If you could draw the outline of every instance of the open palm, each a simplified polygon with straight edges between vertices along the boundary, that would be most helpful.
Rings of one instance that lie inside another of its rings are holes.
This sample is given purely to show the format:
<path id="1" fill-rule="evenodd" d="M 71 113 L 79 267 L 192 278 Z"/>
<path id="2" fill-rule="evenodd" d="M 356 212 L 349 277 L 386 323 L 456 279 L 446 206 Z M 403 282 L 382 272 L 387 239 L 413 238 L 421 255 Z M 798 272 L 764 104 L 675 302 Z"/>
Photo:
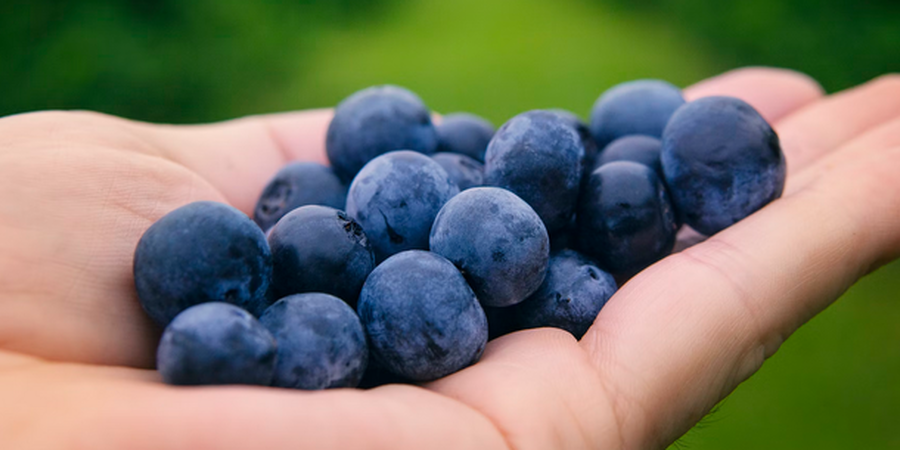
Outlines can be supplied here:
<path id="1" fill-rule="evenodd" d="M 829 304 L 860 277 L 900 253 L 900 77 L 887 77 L 827 98 L 812 81 L 794 73 L 764 69 L 745 69 L 708 80 L 687 90 L 688 98 L 714 94 L 740 96 L 759 109 L 780 133 L 790 172 L 784 197 L 745 220 L 698 245 L 664 259 L 628 282 L 605 308 L 580 343 L 563 331 L 544 329 L 519 332 L 492 341 L 478 364 L 425 386 L 389 385 L 374 389 L 306 392 L 244 386 L 179 388 L 162 385 L 152 367 L 159 330 L 146 318 L 136 299 L 131 272 L 133 250 L 142 232 L 164 213 L 195 200 L 225 201 L 248 213 L 267 179 L 289 159 L 324 160 L 324 134 L 331 112 L 318 111 L 249 118 L 213 125 L 182 127 L 141 124 L 91 113 L 42 112 L 0 119 L 0 371 L 0 448 L 179 449 L 381 448 L 400 449 L 477 448 L 481 449 L 660 448 L 677 439 L 775 352 L 786 337 Z"/>

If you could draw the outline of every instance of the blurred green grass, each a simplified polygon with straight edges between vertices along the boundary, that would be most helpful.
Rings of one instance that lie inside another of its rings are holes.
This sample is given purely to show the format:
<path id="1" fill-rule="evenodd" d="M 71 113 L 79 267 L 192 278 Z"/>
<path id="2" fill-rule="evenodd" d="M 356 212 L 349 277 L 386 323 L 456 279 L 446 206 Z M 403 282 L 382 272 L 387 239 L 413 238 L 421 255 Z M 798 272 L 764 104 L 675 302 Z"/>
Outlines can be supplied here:
<path id="1" fill-rule="evenodd" d="M 380 0 L 298 1 L 176 0 L 139 1 L 87 0 L 72 2 L 4 0 L 0 10 L 0 115 L 49 108 L 86 108 L 138 119 L 179 123 L 215 120 L 265 112 L 331 106 L 358 88 L 389 82 L 413 88 L 437 112 L 473 111 L 499 124 L 519 111 L 560 106 L 584 115 L 601 91 L 618 82 L 641 77 L 660 77 L 682 86 L 740 65 L 778 65 L 806 71 L 832 92 L 860 83 L 878 74 L 900 69 L 900 3 L 889 0 L 874 1 L 686 0 L 494 0 Z M 838 302 L 791 337 L 757 375 L 739 387 L 715 412 L 677 444 L 701 449 L 900 448 L 900 351 L 900 262 L 896 262 L 863 279 Z"/>

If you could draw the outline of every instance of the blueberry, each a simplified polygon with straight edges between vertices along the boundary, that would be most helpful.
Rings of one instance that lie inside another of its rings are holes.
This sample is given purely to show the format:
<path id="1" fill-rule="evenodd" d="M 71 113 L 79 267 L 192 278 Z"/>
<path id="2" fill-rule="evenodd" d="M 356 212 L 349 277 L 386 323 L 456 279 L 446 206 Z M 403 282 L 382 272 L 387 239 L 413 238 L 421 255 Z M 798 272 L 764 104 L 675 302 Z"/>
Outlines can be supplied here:
<path id="1" fill-rule="evenodd" d="M 273 271 L 270 296 L 275 299 L 298 293 L 311 292 L 322 292 L 335 295 L 355 307 L 359 292 L 366 278 L 375 265 L 374 256 L 362 227 L 342 211 L 325 206 L 308 205 L 299 208 L 284 216 L 269 232 L 268 239 L 273 259 Z"/>
<path id="2" fill-rule="evenodd" d="M 643 164 L 654 170 L 662 180 L 663 174 L 660 159 L 660 155 L 662 143 L 659 139 L 650 136 L 642 135 L 630 135 L 618 138 L 605 147 L 595 165 L 595 169 L 607 163 L 615 161 L 630 161 Z"/>
<path id="3" fill-rule="evenodd" d="M 382 367 L 395 374 L 416 381 L 429 381 L 448 375 L 476 362 L 483 352 L 487 339 L 488 331 L 485 315 L 474 294 L 459 271 L 449 261 L 434 253 L 414 250 L 400 253 L 388 258 L 371 273 L 361 292 L 358 310 L 369 340 L 374 357 Z"/>
<path id="4" fill-rule="evenodd" d="M 552 233 L 568 225 L 574 210 L 582 173 L 581 163 L 584 157 L 584 148 L 578 135 L 572 127 L 556 113 L 545 111 L 529 111 L 516 116 L 502 126 L 491 141 L 486 154 L 485 173 L 485 185 L 508 189 L 529 204 L 542 219 L 548 231 Z"/>
<path id="5" fill-rule="evenodd" d="M 476 115 L 465 113 L 446 114 L 436 128 L 438 140 L 437 152 L 449 152 L 462 154 L 483 163 L 486 148 L 495 131 L 493 125 L 486 120 Z"/>
<path id="6" fill-rule="evenodd" d="M 368 358 L 368 349 L 363 328 L 355 312 L 344 302 L 336 297 L 322 293 L 306 293 L 288 296 L 276 302 L 261 316 L 260 321 L 274 336 L 278 344 L 278 353 L 273 386 L 309 390 L 346 387 L 357 387 L 366 369 Z"/>
<path id="7" fill-rule="evenodd" d="M 301 206 L 310 205 L 323 205 L 341 209 L 345 207 L 347 187 L 341 182 L 330 168 L 321 164 L 310 162 L 292 162 L 281 169 L 265 187 L 257 203 L 254 213 L 254 220 L 264 230 L 268 230 L 282 217 L 289 212 Z"/>
<path id="8" fill-rule="evenodd" d="M 157 352 L 157 366 L 164 382 L 176 385 L 211 385 L 234 384 L 268 385 L 272 380 L 275 368 L 276 343 L 272 335 L 248 312 L 234 305 L 218 302 L 210 302 L 193 306 L 178 314 L 164 330 Z"/>
<path id="9" fill-rule="evenodd" d="M 473 187 L 477 187 L 483 184 L 484 173 L 483 164 L 463 154 L 451 153 L 437 153 L 432 155 L 432 159 L 444 168 L 451 180 L 455 182 L 461 191 Z"/>
<path id="10" fill-rule="evenodd" d="M 257 315 L 269 305 L 266 296 L 272 269 L 272 258 L 265 236 L 258 226 L 244 214 L 231 206 L 214 202 L 203 201 L 188 204 L 168 213 L 147 229 L 139 241 L 135 252 L 133 271 L 138 296 L 145 311 L 159 324 L 165 326 L 179 313 L 191 306 L 207 302 L 220 301 L 237 305 Z"/>
<path id="11" fill-rule="evenodd" d="M 572 250 L 566 250 L 553 255 L 550 259 L 546 278 L 537 292 L 515 307 L 519 325 L 524 328 L 553 327 L 564 329 L 580 339 L 592 324 L 601 309 L 615 292 L 617 288 L 614 277 L 600 269 L 588 258 Z"/>
<path id="12" fill-rule="evenodd" d="M 577 216 L 577 246 L 581 252 L 596 259 L 603 268 L 617 275 L 633 274 L 669 254 L 674 246 L 676 230 L 675 217 L 666 190 L 656 173 L 645 165 L 628 161 L 618 161 L 603 165 L 592 173 L 580 198 Z"/>
<path id="13" fill-rule="evenodd" d="M 684 222 L 700 233 L 712 235 L 744 218 L 781 196 L 784 187 L 786 172 L 785 161 L 777 135 L 768 123 L 748 104 L 738 99 L 729 97 L 707 97 L 688 103 L 676 112 L 664 134 L 661 159 L 666 181 L 671 190 L 674 204 Z"/>
<path id="14" fill-rule="evenodd" d="M 363 228 L 379 262 L 393 254 L 410 249 L 427 249 L 429 231 L 436 215 L 445 202 L 458 193 L 459 189 L 440 165 L 429 158 L 418 153 L 409 151 L 395 151 L 381 156 L 368 163 L 353 181 L 349 190 L 346 210 L 349 216 L 356 220 Z"/>
<path id="15" fill-rule="evenodd" d="M 430 247 L 432 251 L 441 255 L 453 262 L 465 276 L 478 298 L 484 305 L 497 307 L 508 306 L 521 302 L 539 287 L 544 278 L 549 255 L 549 237 L 539 217 L 526 203 L 511 192 L 498 188 L 486 187 L 470 189 L 461 193 L 449 201 L 439 212 L 431 230 Z"/>
<path id="16" fill-rule="evenodd" d="M 591 171 L 599 151 L 597 144 L 593 137 L 587 124 L 579 117 L 570 111 L 559 109 L 550 110 L 555 113 L 565 120 L 578 134 L 584 147 L 585 151 L 584 157 L 582 165 L 584 170 L 589 174 Z"/>
<path id="17" fill-rule="evenodd" d="M 660 137 L 671 115 L 685 102 L 680 89 L 664 81 L 658 80 L 638 80 L 619 84 L 602 93 L 592 108 L 590 119 L 591 131 L 601 149 L 617 138 L 627 135 L 638 134 Z"/>
<path id="18" fill-rule="evenodd" d="M 349 182 L 367 162 L 382 154 L 396 150 L 410 150 L 427 154 L 433 153 L 437 146 L 437 135 L 428 109 L 417 95 L 405 89 L 394 86 L 375 86 L 356 92 L 341 102 L 336 109 L 326 134 L 326 151 L 332 167 L 342 181 Z"/>

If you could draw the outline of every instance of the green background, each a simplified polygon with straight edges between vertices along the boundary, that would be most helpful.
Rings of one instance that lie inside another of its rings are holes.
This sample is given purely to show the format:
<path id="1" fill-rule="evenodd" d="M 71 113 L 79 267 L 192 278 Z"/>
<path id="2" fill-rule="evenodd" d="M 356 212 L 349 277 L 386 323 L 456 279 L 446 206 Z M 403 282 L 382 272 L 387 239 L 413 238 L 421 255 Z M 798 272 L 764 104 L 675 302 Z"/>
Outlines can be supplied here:
<path id="1" fill-rule="evenodd" d="M 776 65 L 801 70 L 817 78 L 830 93 L 855 85 L 886 72 L 900 70 L 900 2 L 889 0 L 792 1 L 770 0 L 550 0 L 387 0 L 263 1 L 209 0 L 83 1 L 3 0 L 0 11 L 0 115 L 50 108 L 92 109 L 137 119 L 179 123 L 218 120 L 250 114 L 334 105 L 353 91 L 373 84 L 392 83 L 412 88 L 437 112 L 472 111 L 499 124 L 522 110 L 560 106 L 584 115 L 599 94 L 613 84 L 634 78 L 659 77 L 682 86 L 742 65 Z M 838 302 L 794 335 L 757 375 L 737 389 L 716 411 L 677 443 L 690 448 L 784 449 L 900 448 L 900 264 L 894 263 L 861 281 Z"/>

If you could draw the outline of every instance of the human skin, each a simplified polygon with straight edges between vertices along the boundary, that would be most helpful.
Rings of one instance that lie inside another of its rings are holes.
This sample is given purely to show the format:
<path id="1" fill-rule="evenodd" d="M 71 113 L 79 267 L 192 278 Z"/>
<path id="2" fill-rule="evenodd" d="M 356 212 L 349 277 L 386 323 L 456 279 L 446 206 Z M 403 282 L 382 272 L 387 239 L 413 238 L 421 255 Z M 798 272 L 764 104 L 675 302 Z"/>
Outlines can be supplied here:
<path id="1" fill-rule="evenodd" d="M 662 448 L 679 437 L 740 383 L 754 373 L 793 331 L 824 309 L 859 278 L 900 255 L 900 77 L 894 74 L 825 98 L 817 84 L 795 73 L 768 69 L 741 69 L 700 83 L 685 91 L 689 99 L 707 95 L 735 95 L 752 104 L 779 132 L 790 171 L 784 196 L 746 219 L 699 244 L 661 260 L 629 281 L 608 303 L 581 342 L 561 330 L 541 329 L 518 332 L 490 342 L 480 363 L 424 386 L 390 385 L 364 391 L 348 389 L 312 392 L 238 386 L 189 388 L 164 386 L 151 368 L 159 331 L 139 308 L 130 269 L 134 248 L 142 232 L 166 212 L 195 200 L 225 201 L 250 214 L 264 183 L 289 159 L 324 161 L 324 138 L 330 111 L 314 111 L 250 118 L 204 126 L 153 126 L 86 112 L 46 112 L 0 118 L 0 285 L 0 449 L 235 449 L 327 448 L 629 449 Z"/>

